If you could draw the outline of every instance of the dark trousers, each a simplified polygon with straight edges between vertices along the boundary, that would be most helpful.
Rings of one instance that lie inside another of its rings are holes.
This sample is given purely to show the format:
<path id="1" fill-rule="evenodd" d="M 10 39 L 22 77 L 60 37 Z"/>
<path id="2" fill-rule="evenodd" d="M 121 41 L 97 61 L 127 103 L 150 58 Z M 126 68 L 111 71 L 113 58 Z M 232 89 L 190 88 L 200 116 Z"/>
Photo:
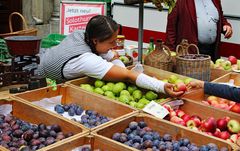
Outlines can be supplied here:
<path id="1" fill-rule="evenodd" d="M 215 44 L 203 44 L 199 43 L 198 46 L 200 53 L 201 54 L 203 54 L 211 56 L 211 60 L 215 62 L 218 58 L 216 58 L 215 53 Z"/>

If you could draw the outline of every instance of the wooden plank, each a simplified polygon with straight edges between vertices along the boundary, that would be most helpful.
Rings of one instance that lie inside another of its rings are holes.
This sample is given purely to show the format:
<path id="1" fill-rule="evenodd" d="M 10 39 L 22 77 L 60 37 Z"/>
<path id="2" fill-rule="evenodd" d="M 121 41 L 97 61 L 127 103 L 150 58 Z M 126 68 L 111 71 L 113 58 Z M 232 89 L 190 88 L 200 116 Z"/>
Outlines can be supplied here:
<path id="1" fill-rule="evenodd" d="M 101 136 L 95 135 L 79 135 L 70 140 L 64 141 L 59 145 L 55 145 L 50 148 L 46 149 L 49 151 L 71 151 L 71 150 L 81 146 L 89 144 L 90 146 L 91 144 L 91 149 L 93 150 L 97 149 L 111 151 L 132 151 L 133 149 L 129 147 L 125 146 L 122 145 L 108 140 Z"/>
<path id="2" fill-rule="evenodd" d="M 211 74 L 210 81 L 212 81 L 227 74 L 231 72 L 229 71 L 227 71 L 220 69 L 211 68 Z"/>
<path id="3" fill-rule="evenodd" d="M 31 102 L 41 100 L 45 98 L 58 96 L 62 94 L 62 98 L 61 103 L 64 104 L 76 103 L 82 107 L 86 110 L 92 110 L 96 111 L 102 115 L 112 118 L 112 120 L 106 123 L 100 125 L 91 129 L 91 131 L 114 120 L 118 120 L 125 117 L 130 115 L 136 112 L 138 112 L 137 110 L 127 106 L 127 105 L 114 101 L 103 96 L 102 96 L 78 89 L 74 87 L 66 86 L 59 85 L 57 91 L 54 91 L 50 88 L 45 88 L 34 90 L 27 92 L 19 94 L 14 95 L 13 98 L 20 99 L 27 102 Z M 84 127 L 83 125 L 77 122 L 73 121 L 70 122 L 73 122 L 79 126 Z M 55 114 L 57 115 L 55 116 L 61 116 L 56 113 L 50 113 Z M 46 111 L 49 112 L 51 111 Z"/>
<path id="4" fill-rule="evenodd" d="M 234 80 L 234 85 L 236 86 L 240 86 L 240 74 L 239 73 L 231 72 L 227 74 L 212 81 L 212 82 L 221 83 L 229 83 L 230 80 Z"/>
<path id="5" fill-rule="evenodd" d="M 179 126 L 178 125 L 165 120 L 158 119 L 149 115 L 145 114 L 136 114 L 138 115 L 133 115 L 122 120 L 117 122 L 112 123 L 93 132 L 94 133 L 103 136 L 114 142 L 111 138 L 114 133 L 119 132 L 123 132 L 123 131 L 128 125 L 131 121 L 135 121 L 137 122 L 141 121 L 145 121 L 149 127 L 158 132 L 161 136 L 167 133 L 171 135 L 172 135 L 173 139 L 177 139 L 182 138 L 182 137 L 187 138 L 193 143 L 194 143 L 199 146 L 202 145 L 210 143 L 208 142 L 214 143 L 220 147 L 226 147 L 230 150 L 233 148 L 238 148 L 238 147 L 232 144 L 230 144 L 218 138 L 212 137 L 196 131 L 190 130 L 189 129 L 185 127 Z"/>

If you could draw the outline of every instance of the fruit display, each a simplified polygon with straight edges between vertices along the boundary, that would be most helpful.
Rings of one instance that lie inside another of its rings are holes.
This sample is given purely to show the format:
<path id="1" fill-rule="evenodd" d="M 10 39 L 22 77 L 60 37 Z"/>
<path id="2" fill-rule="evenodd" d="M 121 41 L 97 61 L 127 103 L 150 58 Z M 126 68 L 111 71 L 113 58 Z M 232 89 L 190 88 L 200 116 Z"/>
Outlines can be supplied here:
<path id="1" fill-rule="evenodd" d="M 169 112 L 169 117 L 166 117 L 172 122 L 190 128 L 190 129 L 206 133 L 206 134 L 220 138 L 228 141 L 234 143 L 236 143 L 239 138 L 240 141 L 240 126 L 239 119 L 229 119 L 231 118 L 226 116 L 218 119 L 210 116 L 208 118 L 204 119 L 202 119 L 200 115 L 195 115 L 197 114 L 192 115 L 185 113 L 183 110 L 179 109 L 172 109 L 170 105 L 165 104 L 163 105 Z"/>
<path id="2" fill-rule="evenodd" d="M 218 59 L 215 61 L 215 65 L 214 62 L 211 62 L 211 67 L 213 68 L 225 70 L 229 71 L 236 70 L 240 70 L 240 60 L 239 60 L 234 56 L 230 56 L 226 59 Z"/>
<path id="3" fill-rule="evenodd" d="M 52 144 L 61 140 L 69 137 L 73 135 L 74 134 L 70 132 L 64 134 L 62 131 L 60 126 L 56 124 L 50 125 L 46 125 L 42 123 L 37 125 L 26 122 L 15 117 L 9 114 L 10 115 L 0 115 L 0 145 L 12 151 L 16 151 L 20 148 L 23 150 L 31 150 L 31 151 L 39 149 Z"/>
<path id="4" fill-rule="evenodd" d="M 71 119 L 78 122 L 82 124 L 86 127 L 89 128 L 93 128 L 107 122 L 111 120 L 111 119 L 96 112 L 97 111 L 89 110 L 84 110 L 80 105 L 74 104 L 69 104 L 63 105 L 57 104 L 54 109 L 57 113 L 62 115 L 65 116 L 65 114 L 66 114 L 71 117 L 72 117 Z M 78 118 L 79 120 L 76 119 Z"/>
<path id="5" fill-rule="evenodd" d="M 187 84 L 188 84 L 194 79 L 190 78 L 181 79 L 175 75 L 171 75 L 168 79 L 163 79 L 164 82 L 169 82 L 167 83 L 175 84 L 174 90 L 177 91 L 187 91 Z"/>
<path id="6" fill-rule="evenodd" d="M 120 102 L 124 103 L 136 108 L 141 109 L 151 101 L 153 100 L 159 103 L 165 101 L 165 99 L 158 99 L 158 94 L 152 91 L 148 91 L 145 93 L 136 86 L 134 85 L 127 85 L 126 83 L 120 82 L 115 83 L 102 81 L 100 80 L 96 80 L 94 83 L 94 85 L 86 84 L 81 84 L 80 87 L 88 91 L 93 92 L 98 94 L 103 95 L 109 98 L 117 100 Z"/>
<path id="7" fill-rule="evenodd" d="M 136 122 L 134 121 L 129 123 L 128 127 L 122 132 L 118 132 L 113 134 L 112 137 L 113 140 L 117 141 L 134 148 L 145 151 L 151 150 L 152 151 L 161 151 L 170 150 L 189 151 L 187 150 L 198 151 L 219 150 L 216 144 L 212 143 L 200 146 L 196 146 L 195 144 L 190 142 L 191 141 L 187 138 L 181 138 L 177 140 L 174 140 L 173 136 L 167 133 L 161 136 L 157 131 L 155 131 L 149 127 L 148 126 L 144 121 L 142 121 Z M 221 147 L 220 151 L 225 151 L 229 150 L 225 147 L 223 147 L 222 149 Z"/>
<path id="8" fill-rule="evenodd" d="M 213 106 L 214 107 L 222 109 L 231 111 L 236 113 L 240 113 L 240 103 L 237 103 L 226 99 L 215 97 L 217 96 L 208 96 L 206 100 L 202 101 L 204 104 Z"/>

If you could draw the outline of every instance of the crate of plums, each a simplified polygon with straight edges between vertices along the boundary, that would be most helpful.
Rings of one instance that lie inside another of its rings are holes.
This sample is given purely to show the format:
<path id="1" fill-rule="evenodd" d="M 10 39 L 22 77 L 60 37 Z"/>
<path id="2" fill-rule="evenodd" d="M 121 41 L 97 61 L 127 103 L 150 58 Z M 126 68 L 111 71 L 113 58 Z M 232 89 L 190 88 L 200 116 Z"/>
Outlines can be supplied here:
<path id="1" fill-rule="evenodd" d="M 173 124 L 165 120 L 163 120 L 141 113 L 136 114 L 121 120 L 122 121 L 117 121 L 99 129 L 93 132 L 97 135 L 103 136 L 107 139 L 119 144 L 120 145 L 132 147 L 133 149 L 146 151 L 150 150 L 163 151 L 169 150 L 184 151 L 203 151 L 218 150 L 223 151 L 232 150 L 236 150 L 239 148 L 234 148 L 234 146 L 217 138 L 212 137 L 204 134 L 189 130 L 184 127 L 181 127 L 175 124 Z"/>
<path id="2" fill-rule="evenodd" d="M 236 86 L 240 86 L 240 74 L 238 73 L 232 72 L 230 73 L 229 73 L 218 78 L 212 81 L 213 82 L 219 83 L 223 83 Z"/>
<path id="3" fill-rule="evenodd" d="M 132 114 L 138 111 L 125 105 L 121 104 L 117 102 L 106 100 L 103 98 L 89 94 L 86 92 L 73 87 L 58 85 L 57 90 L 53 90 L 52 87 L 48 87 L 39 89 L 17 94 L 12 97 L 30 102 L 37 106 L 45 109 L 50 112 L 56 113 L 57 116 L 62 116 L 67 119 L 73 121 L 75 124 L 92 130 L 97 128 L 102 125 L 108 124 L 110 121 L 121 119 L 121 118 Z"/>
<path id="4" fill-rule="evenodd" d="M 112 141 L 110 141 L 107 139 L 105 137 L 93 134 L 89 135 L 85 134 L 86 135 L 79 135 L 71 139 L 64 141 L 64 143 L 56 145 L 51 148 L 48 149 L 48 151 L 132 151 L 132 148 L 127 146 L 120 145 Z"/>
<path id="5" fill-rule="evenodd" d="M 50 114 L 44 110 L 36 108 L 36 107 L 24 101 L 11 99 L 12 100 L 0 100 L 0 150 L 22 151 L 47 150 L 47 148 L 57 144 L 61 144 L 63 140 L 67 140 L 73 138 L 77 134 L 86 134 L 87 130 L 74 125 L 70 120 L 70 122 L 60 117 L 55 116 L 54 114 Z"/>
<path id="6" fill-rule="evenodd" d="M 167 115 L 164 119 L 172 122 L 178 125 L 180 125 L 188 128 L 194 131 L 197 131 L 205 134 L 211 136 L 221 139 L 231 144 L 233 145 L 231 146 L 236 146 L 240 145 L 240 116 L 234 113 L 225 111 L 220 109 L 216 109 L 210 106 L 188 99 L 184 99 L 178 100 L 174 99 L 162 105 L 169 111 L 168 117 Z"/>
<path id="7" fill-rule="evenodd" d="M 235 102 L 233 101 L 218 97 L 212 95 L 208 95 L 204 93 L 204 89 L 199 89 L 195 90 L 190 93 L 188 93 L 182 96 L 182 98 L 190 99 L 192 100 L 211 107 L 216 108 L 229 112 L 231 112 L 239 116 L 240 118 L 240 103 Z"/>

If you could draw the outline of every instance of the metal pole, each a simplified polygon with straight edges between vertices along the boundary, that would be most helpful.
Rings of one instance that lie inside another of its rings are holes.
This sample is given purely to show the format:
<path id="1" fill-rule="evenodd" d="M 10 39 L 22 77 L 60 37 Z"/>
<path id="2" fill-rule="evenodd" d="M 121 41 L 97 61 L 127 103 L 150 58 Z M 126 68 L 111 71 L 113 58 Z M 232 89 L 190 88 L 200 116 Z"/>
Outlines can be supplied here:
<path id="1" fill-rule="evenodd" d="M 144 11 L 144 4 L 143 0 L 140 0 L 139 7 L 139 23 L 138 38 L 138 60 L 141 64 L 142 62 L 142 57 L 143 51 L 142 53 L 143 43 L 143 19 L 144 13 L 143 15 Z"/>

